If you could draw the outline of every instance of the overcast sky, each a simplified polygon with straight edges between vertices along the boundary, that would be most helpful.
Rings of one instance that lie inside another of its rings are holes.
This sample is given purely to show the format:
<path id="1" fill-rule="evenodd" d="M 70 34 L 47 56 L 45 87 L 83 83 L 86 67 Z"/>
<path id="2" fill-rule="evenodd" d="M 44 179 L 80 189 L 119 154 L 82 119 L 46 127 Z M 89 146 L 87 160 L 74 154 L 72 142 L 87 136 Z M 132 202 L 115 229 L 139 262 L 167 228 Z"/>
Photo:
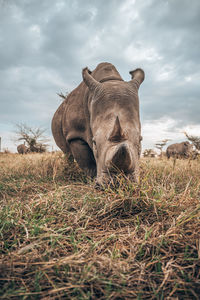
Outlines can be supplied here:
<path id="1" fill-rule="evenodd" d="M 16 146 L 12 140 L 15 123 L 25 123 L 29 126 L 47 128 L 47 134 L 52 140 L 50 127 L 52 116 L 61 102 L 61 98 L 56 95 L 60 92 L 64 93 L 75 88 L 82 81 L 81 72 L 82 68 L 86 66 L 93 70 L 99 62 L 110 62 L 115 65 L 124 80 L 130 80 L 129 70 L 139 67 L 144 69 L 146 77 L 140 88 L 140 110 L 143 140 L 143 149 L 153 147 L 156 142 L 164 138 L 171 138 L 171 143 L 184 140 L 184 130 L 193 135 L 200 135 L 200 0 L 192 0 L 85 0 L 0 0 L 0 135 L 2 139 L 2 148 L 7 148 L 15 152 Z"/>

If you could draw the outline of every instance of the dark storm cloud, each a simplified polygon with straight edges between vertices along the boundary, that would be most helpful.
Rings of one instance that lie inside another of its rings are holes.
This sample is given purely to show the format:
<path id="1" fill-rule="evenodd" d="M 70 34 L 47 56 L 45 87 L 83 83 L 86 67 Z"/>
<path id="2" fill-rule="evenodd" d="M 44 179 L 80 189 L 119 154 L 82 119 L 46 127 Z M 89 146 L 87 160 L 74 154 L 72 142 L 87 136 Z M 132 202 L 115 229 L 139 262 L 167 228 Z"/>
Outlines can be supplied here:
<path id="1" fill-rule="evenodd" d="M 69 91 L 81 82 L 81 69 L 86 66 L 92 69 L 100 62 L 105 61 L 113 62 L 125 80 L 131 80 L 128 71 L 137 67 L 143 67 L 147 77 L 140 90 L 141 100 L 141 115 L 143 122 L 164 118 L 176 119 L 176 125 L 200 124 L 200 107 L 199 103 L 200 85 L 200 58 L 199 54 L 200 44 L 200 4 L 199 0 L 193 0 L 191 5 L 190 0 L 157 0 L 138 1 L 102 0 L 71 1 L 57 0 L 53 1 L 25 0 L 16 1 L 12 0 L 0 1 L 0 101 L 1 105 L 0 114 L 1 123 L 12 122 L 28 122 L 37 126 L 44 125 L 50 128 L 50 123 L 53 113 L 59 105 L 60 100 L 55 93 Z"/>

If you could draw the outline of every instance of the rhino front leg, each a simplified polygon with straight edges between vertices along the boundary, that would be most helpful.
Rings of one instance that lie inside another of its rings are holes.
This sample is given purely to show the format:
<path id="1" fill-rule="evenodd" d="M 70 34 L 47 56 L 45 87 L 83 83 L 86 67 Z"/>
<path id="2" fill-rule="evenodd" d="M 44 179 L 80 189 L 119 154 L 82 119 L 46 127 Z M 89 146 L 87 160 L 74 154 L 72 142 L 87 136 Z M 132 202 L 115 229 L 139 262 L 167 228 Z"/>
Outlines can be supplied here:
<path id="1" fill-rule="evenodd" d="M 80 168 L 84 170 L 88 176 L 92 177 L 96 176 L 96 163 L 94 158 L 93 153 L 91 149 L 86 142 L 80 139 L 77 139 L 70 141 L 70 149 L 72 153 L 74 158 L 77 162 L 80 167 Z"/>

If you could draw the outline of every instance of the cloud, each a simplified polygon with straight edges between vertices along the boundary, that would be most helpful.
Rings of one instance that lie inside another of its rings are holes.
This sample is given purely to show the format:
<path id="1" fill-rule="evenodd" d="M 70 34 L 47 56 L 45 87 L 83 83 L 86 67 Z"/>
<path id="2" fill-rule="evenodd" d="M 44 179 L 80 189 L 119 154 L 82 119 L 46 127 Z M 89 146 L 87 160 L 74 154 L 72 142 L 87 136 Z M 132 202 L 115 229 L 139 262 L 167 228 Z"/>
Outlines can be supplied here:
<path id="1" fill-rule="evenodd" d="M 165 139 L 169 139 L 170 140 L 167 145 L 172 144 L 176 142 L 181 142 L 188 139 L 185 136 L 184 132 L 186 132 L 190 135 L 195 135 L 196 137 L 200 131 L 200 124 L 198 125 L 192 125 L 180 126 L 179 122 L 173 119 L 164 117 L 163 118 L 156 120 L 148 120 L 143 123 L 142 128 L 142 133 L 143 139 L 142 146 L 143 150 L 149 148 L 155 148 L 155 144 L 160 141 Z"/>
<path id="2" fill-rule="evenodd" d="M 154 124 L 158 122 L 158 127 L 162 125 L 159 120 L 174 120 L 168 130 L 173 132 L 177 125 L 181 128 L 192 125 L 198 126 L 200 122 L 200 107 L 199 103 L 200 87 L 200 58 L 199 54 L 200 44 L 199 28 L 200 24 L 200 0 L 193 0 L 192 4 L 187 0 L 163 0 L 159 1 L 151 0 L 142 1 L 136 0 L 117 1 L 79 0 L 55 0 L 50 3 L 46 0 L 15 1 L 10 0 L 0 3 L 0 120 L 10 131 L 10 124 L 21 122 L 26 122 L 31 125 L 47 127 L 50 136 L 50 126 L 52 115 L 60 104 L 60 100 L 56 93 L 69 91 L 76 87 L 82 80 L 81 69 L 86 66 L 92 69 L 99 63 L 105 61 L 113 63 L 125 80 L 130 80 L 129 70 L 142 66 L 146 74 L 146 78 L 140 89 L 140 106 L 142 123 L 145 127 L 148 122 Z M 151 136 L 145 138 L 150 144 Z"/>

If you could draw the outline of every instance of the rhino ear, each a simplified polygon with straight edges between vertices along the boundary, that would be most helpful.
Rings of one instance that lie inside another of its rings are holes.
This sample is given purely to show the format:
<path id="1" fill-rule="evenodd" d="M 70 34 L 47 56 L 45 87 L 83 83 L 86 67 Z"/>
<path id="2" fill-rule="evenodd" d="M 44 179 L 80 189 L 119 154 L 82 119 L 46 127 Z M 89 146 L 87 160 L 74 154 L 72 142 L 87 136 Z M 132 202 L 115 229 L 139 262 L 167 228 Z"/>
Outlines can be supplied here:
<path id="1" fill-rule="evenodd" d="M 119 142 L 125 139 L 125 136 L 122 130 L 118 116 L 117 115 L 113 129 L 110 135 L 108 140 L 112 142 Z"/>
<path id="2" fill-rule="evenodd" d="M 100 86 L 100 83 L 97 81 L 90 75 L 92 73 L 87 67 L 82 70 L 82 74 L 83 80 L 91 92 L 93 92 L 96 88 Z"/>
<path id="3" fill-rule="evenodd" d="M 129 72 L 130 75 L 131 73 L 132 78 L 133 79 L 129 82 L 134 84 L 138 87 L 136 88 L 139 88 L 141 84 L 144 80 L 145 78 L 145 74 L 143 70 L 139 68 L 136 68 L 138 69 Z"/>
<path id="4" fill-rule="evenodd" d="M 185 146 L 187 146 L 191 144 L 187 141 L 185 142 L 184 143 Z"/>

